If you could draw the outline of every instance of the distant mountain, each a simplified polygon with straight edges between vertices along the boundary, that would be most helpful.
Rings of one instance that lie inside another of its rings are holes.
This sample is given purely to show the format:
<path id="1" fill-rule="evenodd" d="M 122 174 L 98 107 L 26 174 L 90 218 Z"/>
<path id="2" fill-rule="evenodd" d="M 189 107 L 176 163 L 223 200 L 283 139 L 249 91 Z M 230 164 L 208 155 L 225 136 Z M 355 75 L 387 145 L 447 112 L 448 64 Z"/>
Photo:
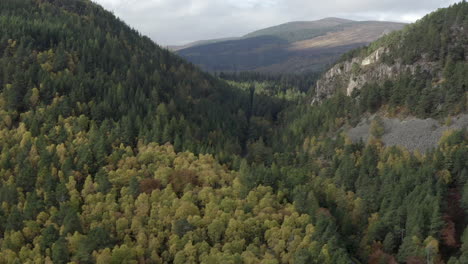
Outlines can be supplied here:
<path id="1" fill-rule="evenodd" d="M 333 66 L 329 68 L 317 82 L 313 101 L 317 102 L 341 92 L 347 95 L 358 98 L 370 108 L 376 110 L 381 105 L 387 105 L 399 111 L 405 112 L 422 117 L 433 117 L 444 116 L 448 114 L 459 114 L 466 110 L 466 94 L 468 83 L 466 76 L 468 69 L 468 47 L 467 6 L 465 2 L 450 8 L 441 10 L 428 15 L 417 22 L 406 27 L 402 30 L 394 32 L 383 37 L 366 47 L 354 50 L 346 54 Z M 303 45 L 308 45 L 306 40 Z"/>
<path id="2" fill-rule="evenodd" d="M 436 12 L 400 32 L 390 34 L 368 46 L 346 54 L 332 70 L 336 75 L 324 74 L 317 86 L 331 92 L 311 106 L 312 93 L 308 96 L 294 86 L 309 87 L 316 74 L 266 76 L 250 72 L 235 75 L 227 82 L 205 73 L 130 28 L 112 14 L 89 0 L 0 0 L 0 263 L 294 263 L 446 263 L 455 264 L 468 263 L 468 133 L 465 128 L 468 77 L 468 3 L 464 2 Z M 334 44 L 334 39 L 325 36 L 342 32 L 338 30 L 318 37 L 322 44 L 294 41 L 272 35 L 252 37 L 249 43 L 231 39 L 231 50 L 240 53 L 251 43 L 259 49 L 265 49 L 264 42 L 274 45 L 324 46 Z M 420 117 L 448 117 L 443 127 L 438 120 L 394 120 L 390 114 L 406 109 Z M 423 154 L 410 152 L 424 139 L 431 149 Z M 364 120 L 346 134 L 346 128 L 368 116 L 382 114 L 389 118 Z M 403 139 L 411 141 L 407 148 L 393 147 Z M 359 82 L 346 96 L 347 81 Z M 352 42 L 354 35 L 341 33 L 341 38 Z M 274 52 L 268 51 L 264 59 L 276 59 Z M 431 140 L 436 136 L 442 138 L 438 146 Z M 365 143 L 361 141 L 363 130 L 368 130 Z M 388 66 L 395 74 L 384 77 Z"/>
<path id="3" fill-rule="evenodd" d="M 172 47 L 178 54 L 204 69 L 213 72 L 231 72 L 248 71 L 296 73 L 301 72 L 319 71 L 336 60 L 342 54 L 354 48 L 365 45 L 377 39 L 383 35 L 402 28 L 404 24 L 400 23 L 369 21 L 355 21 L 337 18 L 326 18 L 315 21 L 304 21 L 287 23 L 253 32 L 239 38 L 222 39 L 196 42 L 180 47 Z"/>
<path id="4" fill-rule="evenodd" d="M 289 41 L 294 41 L 312 38 L 327 32 L 332 31 L 341 25 L 351 23 L 356 21 L 338 18 L 325 18 L 320 20 L 314 21 L 303 21 L 291 22 L 255 31 L 244 36 L 246 38 L 269 35 L 279 37 L 285 39 Z"/>
<path id="5" fill-rule="evenodd" d="M 236 40 L 256 37 L 261 36 L 275 36 L 286 39 L 290 41 L 296 38 L 305 39 L 316 36 L 325 31 L 342 24 L 354 22 L 351 20 L 336 18 L 327 18 L 315 21 L 303 21 L 291 22 L 255 31 L 247 34 L 241 37 L 230 37 L 196 41 L 183 45 L 171 45 L 167 47 L 171 50 L 177 51 L 197 46 L 218 43 L 226 41 Z"/>
<path id="6" fill-rule="evenodd" d="M 183 45 L 171 45 L 167 46 L 168 49 L 174 51 L 176 51 L 192 47 L 197 46 L 203 45 L 216 43 L 226 41 L 240 39 L 237 37 L 233 37 L 229 38 L 223 38 L 207 40 L 201 40 L 193 42 Z"/>

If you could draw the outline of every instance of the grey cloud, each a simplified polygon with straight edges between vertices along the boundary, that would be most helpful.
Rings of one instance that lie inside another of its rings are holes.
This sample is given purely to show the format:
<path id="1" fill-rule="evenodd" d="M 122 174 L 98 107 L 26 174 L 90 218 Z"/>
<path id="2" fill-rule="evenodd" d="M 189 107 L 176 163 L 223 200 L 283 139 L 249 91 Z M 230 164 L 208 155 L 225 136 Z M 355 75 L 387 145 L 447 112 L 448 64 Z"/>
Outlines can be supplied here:
<path id="1" fill-rule="evenodd" d="M 445 7 L 458 1 L 456 0 L 323 0 L 318 1 L 308 0 L 93 0 L 114 13 L 128 24 L 154 40 L 160 45 L 181 44 L 197 40 L 206 39 L 239 36 L 257 29 L 297 20 L 314 20 L 331 16 L 361 20 L 384 20 L 406 22 L 411 22 L 440 7 Z"/>

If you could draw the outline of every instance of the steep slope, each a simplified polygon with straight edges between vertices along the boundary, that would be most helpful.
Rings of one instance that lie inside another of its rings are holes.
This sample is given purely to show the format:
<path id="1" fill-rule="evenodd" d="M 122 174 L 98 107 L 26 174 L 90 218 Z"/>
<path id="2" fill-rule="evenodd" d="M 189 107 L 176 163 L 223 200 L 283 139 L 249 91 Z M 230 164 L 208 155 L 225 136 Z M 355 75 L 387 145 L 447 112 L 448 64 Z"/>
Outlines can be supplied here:
<path id="1" fill-rule="evenodd" d="M 342 54 L 352 49 L 366 44 L 389 32 L 402 28 L 404 24 L 385 22 L 375 22 L 371 21 L 361 22 L 335 18 L 327 18 L 318 21 L 302 22 L 292 22 L 254 32 L 237 39 L 192 46 L 176 51 L 182 56 L 206 70 L 216 72 L 225 71 L 235 71 L 287 72 L 292 73 L 318 71 L 335 60 Z"/>
<path id="2" fill-rule="evenodd" d="M 230 154 L 241 153 L 246 141 L 247 114 L 242 110 L 248 108 L 251 102 L 250 93 L 239 91 L 203 72 L 166 50 L 160 48 L 149 39 L 141 36 L 106 11 L 88 1 L 23 0 L 19 1 L 2 1 L 1 33 L 0 46 L 2 53 L 0 72 L 0 84 L 5 112 L 1 112 L 2 120 L 11 120 L 11 126 L 17 126 L 19 122 L 25 122 L 27 127 L 33 129 L 35 135 L 39 134 L 50 115 L 54 118 L 85 115 L 101 124 L 111 125 L 112 132 L 127 144 L 136 144 L 140 139 L 162 143 L 170 142 L 176 145 L 177 150 L 189 149 L 194 152 L 217 153 L 223 150 Z M 57 103 L 57 107 L 42 112 L 37 110 Z M 255 116 L 256 107 L 249 115 Z"/>
<path id="3" fill-rule="evenodd" d="M 214 152 L 219 159 L 239 168 L 239 155 L 248 138 L 260 142 L 269 141 L 270 124 L 281 107 L 277 101 L 257 95 L 253 88 L 249 93 L 233 89 L 222 82 L 201 72 L 129 28 L 107 11 L 87 0 L 3 0 L 0 11 L 0 72 L 0 263 L 234 263 L 289 262 L 319 258 L 320 251 L 327 252 L 323 258 L 336 263 L 349 263 L 351 259 L 334 227 L 333 218 L 324 210 L 315 214 L 300 211 L 273 186 L 251 186 L 255 181 L 246 181 L 249 164 L 242 162 L 243 173 L 230 171 L 225 162 L 222 166 L 210 155 L 198 154 Z M 259 144 L 252 144 L 252 157 L 264 159 L 269 156 L 268 148 Z M 317 231 L 311 222 L 316 216 L 322 222 Z"/>
<path id="4" fill-rule="evenodd" d="M 468 207 L 468 132 L 458 131 L 445 134 L 438 147 L 422 156 L 401 148 L 385 147 L 378 138 L 371 139 L 368 144 L 354 143 L 335 131 L 353 116 L 362 117 L 357 99 L 339 93 L 317 105 L 301 104 L 302 90 L 290 86 L 309 87 L 310 79 L 287 81 L 294 76 L 267 77 L 260 83 L 236 83 L 240 90 L 231 88 L 221 81 L 201 72 L 134 31 L 100 7 L 87 0 L 4 0 L 0 2 L 0 218 L 0 263 L 276 263 L 448 263 L 466 263 L 468 258 L 468 235 L 462 236 Z M 261 94 L 290 100 L 291 109 L 282 112 L 284 102 Z"/>
<path id="5" fill-rule="evenodd" d="M 340 93 L 348 96 L 354 107 L 350 114 L 352 122 L 345 125 L 346 130 L 360 123 L 356 128 L 351 129 L 348 133 L 354 140 L 368 139 L 370 124 L 374 118 L 369 118 L 368 112 L 374 113 L 383 118 L 382 128 L 385 133 L 382 137 L 383 142 L 389 145 L 398 145 L 424 152 L 433 147 L 439 140 L 443 131 L 451 126 L 442 127 L 436 122 L 444 123 L 447 116 L 452 116 L 459 121 L 456 127 L 463 128 L 468 126 L 468 121 L 464 116 L 467 110 L 468 90 L 468 27 L 467 4 L 463 2 L 449 8 L 440 10 L 429 15 L 402 30 L 390 34 L 374 42 L 369 46 L 349 52 L 319 78 L 312 93 L 312 104 L 321 102 Z"/>
<path id="6" fill-rule="evenodd" d="M 468 82 L 466 72 L 468 72 L 468 8 L 466 3 L 462 2 L 450 8 L 432 13 L 401 31 L 397 31 L 382 38 L 368 46 L 351 52 L 343 56 L 340 62 L 331 67 L 316 84 L 314 101 L 319 101 L 341 91 L 349 96 L 360 97 L 361 102 L 374 110 L 378 109 L 382 105 L 388 105 L 392 108 L 401 107 L 398 111 L 404 111 L 423 117 L 450 114 L 456 114 L 466 110 L 466 101 Z"/>
<path id="7" fill-rule="evenodd" d="M 342 57 L 341 61 L 324 74 L 317 84 L 317 88 L 306 101 L 282 113 L 282 125 L 278 130 L 276 150 L 281 149 L 305 153 L 303 165 L 313 172 L 312 179 L 299 179 L 282 175 L 276 186 L 287 186 L 289 181 L 305 186 L 309 184 L 325 191 L 329 188 L 326 183 L 318 187 L 313 179 L 322 178 L 345 193 L 359 197 L 359 202 L 355 202 L 352 208 L 362 213 L 348 212 L 335 193 L 320 202 L 337 207 L 325 206 L 338 221 L 341 235 L 363 263 L 464 263 L 468 261 L 468 163 L 466 158 L 468 154 L 467 111 L 467 68 L 466 32 L 468 4 L 464 1 L 447 8 L 438 10 L 402 31 L 391 34 L 365 48 L 355 50 Z M 348 227 L 349 220 L 343 220 L 350 215 L 367 215 L 359 220 L 363 223 Z M 347 94 L 347 89 L 353 81 L 358 82 L 359 76 L 365 76 L 365 83 L 356 86 Z M 387 75 L 386 67 L 394 67 L 393 75 Z M 450 149 L 454 151 L 448 157 L 441 153 Z M 314 189 L 314 194 L 319 196 L 320 190 Z M 402 69 L 395 67 L 400 60 Z M 306 200 L 304 196 L 297 203 Z M 370 116 L 375 117 L 365 123 Z M 361 141 L 364 133 L 366 141 Z"/>
<path id="8" fill-rule="evenodd" d="M 276 102 L 235 89 L 204 73 L 143 37 L 100 7 L 87 0 L 2 0 L 0 4 L 0 176 L 0 263 L 202 263 L 227 263 L 242 260 L 255 263 L 274 258 L 269 249 L 279 241 L 287 241 L 295 233 L 295 244 L 275 251 L 286 260 L 292 260 L 296 252 L 312 243 L 310 216 L 298 213 L 292 204 L 275 195 L 271 187 L 260 187 L 247 191 L 240 182 L 238 173 L 229 170 L 226 164 L 221 165 L 210 155 L 197 154 L 215 152 L 219 158 L 229 161 L 228 156 L 238 156 L 242 151 L 242 142 L 246 136 L 252 137 L 255 133 L 248 133 L 249 119 L 260 113 L 256 121 L 269 123 L 264 117 L 274 118 Z M 252 105 L 254 101 L 261 105 L 261 109 Z M 244 229 L 245 222 L 252 228 Z"/>

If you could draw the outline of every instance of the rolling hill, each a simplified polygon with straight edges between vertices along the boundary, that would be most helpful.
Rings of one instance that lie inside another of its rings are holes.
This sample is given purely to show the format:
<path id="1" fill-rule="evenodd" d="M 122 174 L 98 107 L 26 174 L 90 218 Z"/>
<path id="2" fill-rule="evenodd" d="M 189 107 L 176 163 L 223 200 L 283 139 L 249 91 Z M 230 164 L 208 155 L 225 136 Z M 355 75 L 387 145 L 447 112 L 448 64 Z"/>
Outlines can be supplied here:
<path id="1" fill-rule="evenodd" d="M 178 54 L 205 70 L 213 72 L 230 72 L 251 71 L 293 73 L 319 71 L 336 60 L 342 54 L 354 48 L 365 45 L 385 34 L 401 28 L 405 25 L 400 23 L 368 21 L 357 21 L 335 18 L 326 18 L 318 21 L 302 22 L 292 22 L 256 31 L 239 38 L 234 38 L 227 40 L 219 40 L 196 42 L 175 50 Z"/>
<path id="2" fill-rule="evenodd" d="M 464 2 L 435 12 L 413 25 L 345 55 L 321 77 L 316 89 L 303 93 L 311 80 L 292 75 L 265 76 L 255 73 L 238 74 L 228 82 L 206 73 L 143 36 L 90 0 L 1 0 L 0 6 L 0 263 L 108 264 L 167 263 L 253 263 L 338 264 L 361 263 L 468 263 L 468 133 L 458 125 L 464 120 L 451 118 L 466 112 L 467 85 L 466 32 L 468 3 Z M 405 110 L 411 116 L 447 118 L 446 131 L 434 120 L 405 122 L 412 130 L 431 129 L 434 134 L 444 134 L 439 142 L 422 155 L 410 148 L 386 145 L 384 125 L 395 120 L 376 120 L 355 128 L 370 131 L 367 142 L 348 137 L 343 129 L 370 115 L 400 113 Z M 383 64 L 393 68 L 397 65 L 415 65 L 415 70 L 397 71 L 389 78 L 379 71 Z M 291 41 L 276 36 L 255 36 L 259 50 L 265 40 L 277 46 Z M 370 72 L 374 79 L 367 78 L 347 94 L 349 77 L 360 79 Z M 323 38 L 322 43 L 334 42 Z"/>

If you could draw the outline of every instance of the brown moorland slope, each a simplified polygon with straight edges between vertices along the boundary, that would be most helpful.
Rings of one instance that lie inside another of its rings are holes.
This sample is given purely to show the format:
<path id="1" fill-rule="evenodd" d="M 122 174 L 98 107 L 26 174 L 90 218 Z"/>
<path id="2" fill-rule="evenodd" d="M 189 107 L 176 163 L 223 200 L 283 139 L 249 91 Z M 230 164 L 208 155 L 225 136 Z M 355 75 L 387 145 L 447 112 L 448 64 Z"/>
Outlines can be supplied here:
<path id="1" fill-rule="evenodd" d="M 355 21 L 336 18 L 328 18 L 320 20 L 305 22 L 292 22 L 256 31 L 239 38 L 233 38 L 226 40 L 219 40 L 196 42 L 187 45 L 175 52 L 207 71 L 216 72 L 228 72 L 251 71 L 297 73 L 304 72 L 319 71 L 336 60 L 342 54 L 350 50 L 370 43 L 383 35 L 402 28 L 406 24 L 390 22 L 368 21 Z"/>

